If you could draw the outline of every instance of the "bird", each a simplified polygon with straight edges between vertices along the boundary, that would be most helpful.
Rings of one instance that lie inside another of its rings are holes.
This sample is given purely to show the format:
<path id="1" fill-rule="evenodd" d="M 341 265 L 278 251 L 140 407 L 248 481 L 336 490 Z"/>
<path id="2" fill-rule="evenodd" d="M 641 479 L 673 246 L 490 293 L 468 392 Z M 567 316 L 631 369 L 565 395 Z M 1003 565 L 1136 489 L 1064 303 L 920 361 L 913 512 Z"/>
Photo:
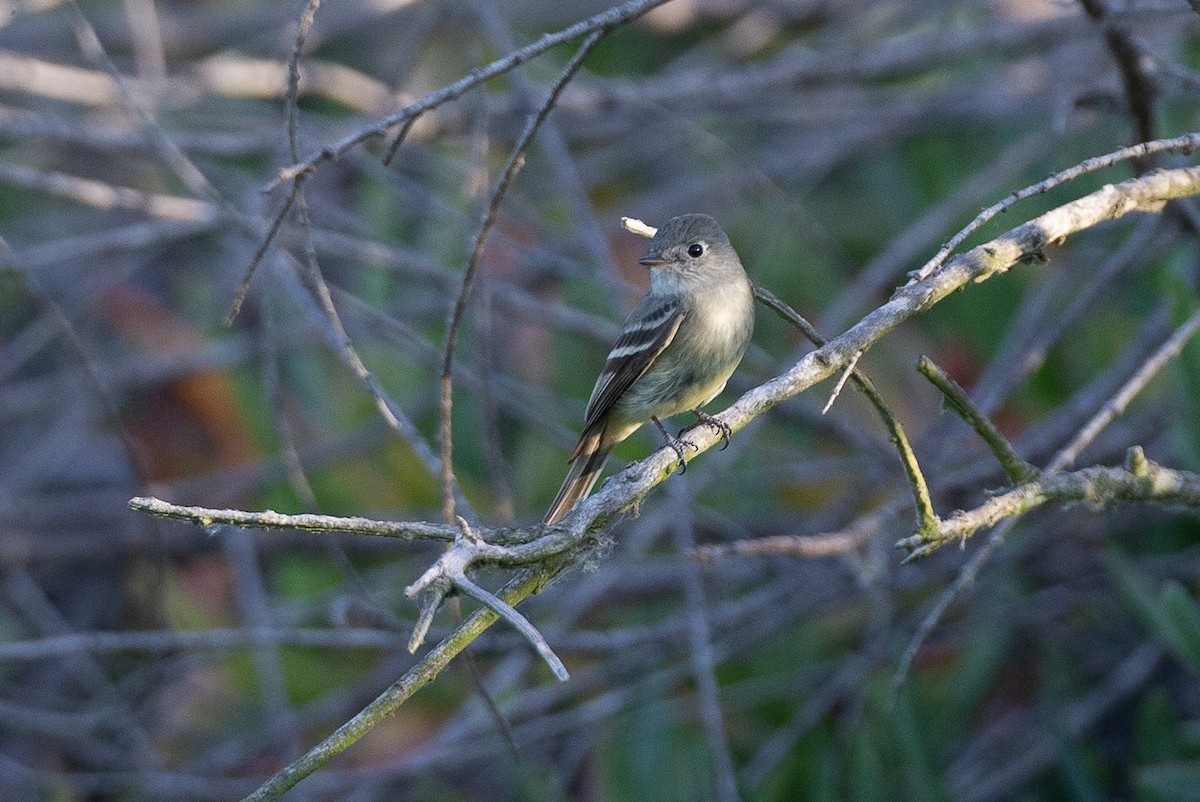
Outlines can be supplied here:
<path id="1" fill-rule="evenodd" d="M 671 218 L 653 235 L 646 255 L 637 261 L 649 270 L 649 290 L 629 314 L 595 384 L 586 409 L 583 431 L 569 459 L 569 471 L 543 522 L 548 526 L 557 522 L 591 491 L 614 447 L 652 420 L 686 469 L 684 442 L 669 435 L 661 420 L 689 410 L 697 416 L 697 424 L 717 428 L 728 445 L 729 426 L 699 409 L 719 395 L 746 352 L 754 330 L 754 288 L 725 232 L 713 218 L 704 214 L 687 214 Z"/>

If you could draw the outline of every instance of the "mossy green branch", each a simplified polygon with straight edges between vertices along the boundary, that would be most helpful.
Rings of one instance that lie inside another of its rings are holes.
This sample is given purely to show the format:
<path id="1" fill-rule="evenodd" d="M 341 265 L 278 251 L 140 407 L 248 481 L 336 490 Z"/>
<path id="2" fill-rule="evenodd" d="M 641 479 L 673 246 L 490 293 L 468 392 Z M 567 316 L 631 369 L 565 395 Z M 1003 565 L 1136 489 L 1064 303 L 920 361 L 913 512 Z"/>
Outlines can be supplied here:
<path id="1" fill-rule="evenodd" d="M 927 356 L 922 356 L 918 362 L 918 370 L 941 391 L 947 402 L 979 435 L 992 451 L 1004 471 L 1015 484 L 1034 480 L 1041 471 L 1019 456 L 1012 446 L 991 421 L 976 409 L 963 389 Z"/>

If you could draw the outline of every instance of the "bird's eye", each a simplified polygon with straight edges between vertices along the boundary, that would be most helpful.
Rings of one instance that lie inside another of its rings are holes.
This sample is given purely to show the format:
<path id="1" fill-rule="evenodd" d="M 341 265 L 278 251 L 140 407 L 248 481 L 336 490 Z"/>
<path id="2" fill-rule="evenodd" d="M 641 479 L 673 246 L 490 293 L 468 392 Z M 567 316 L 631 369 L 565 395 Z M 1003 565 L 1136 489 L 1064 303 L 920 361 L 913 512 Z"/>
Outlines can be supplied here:
<path id="1" fill-rule="evenodd" d="M 700 258 L 704 253 L 705 249 L 703 243 L 694 243 L 688 246 L 687 252 L 690 257 L 695 258 Z"/>

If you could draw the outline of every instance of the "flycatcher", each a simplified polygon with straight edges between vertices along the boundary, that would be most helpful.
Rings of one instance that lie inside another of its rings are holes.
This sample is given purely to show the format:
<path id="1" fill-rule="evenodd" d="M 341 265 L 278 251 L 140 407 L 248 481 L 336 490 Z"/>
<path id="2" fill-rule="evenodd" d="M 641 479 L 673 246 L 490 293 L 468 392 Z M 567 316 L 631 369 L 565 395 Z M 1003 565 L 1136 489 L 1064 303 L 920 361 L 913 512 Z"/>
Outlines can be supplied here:
<path id="1" fill-rule="evenodd" d="M 723 390 L 727 381 L 740 362 L 752 336 L 754 324 L 753 288 L 735 251 L 718 223 L 708 215 L 691 214 L 672 218 L 652 237 L 647 255 L 637 261 L 650 269 L 650 288 L 625 321 L 622 333 L 608 356 L 587 405 L 583 433 L 570 458 L 570 470 L 544 520 L 553 525 L 590 492 L 614 446 L 624 440 L 647 421 L 653 421 L 684 464 L 687 460 L 681 442 L 667 432 L 660 419 L 691 410 L 702 423 L 720 429 L 726 440 L 730 434 L 728 426 L 700 410 Z"/>

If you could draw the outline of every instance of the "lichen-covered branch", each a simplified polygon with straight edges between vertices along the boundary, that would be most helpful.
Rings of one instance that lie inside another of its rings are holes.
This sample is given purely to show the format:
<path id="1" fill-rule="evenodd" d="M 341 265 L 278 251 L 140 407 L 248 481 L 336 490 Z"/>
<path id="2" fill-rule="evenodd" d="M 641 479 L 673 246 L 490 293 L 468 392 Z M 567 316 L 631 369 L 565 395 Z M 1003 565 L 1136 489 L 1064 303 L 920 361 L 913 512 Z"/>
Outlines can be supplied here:
<path id="1" fill-rule="evenodd" d="M 420 522 L 391 522 L 356 516 L 347 517 L 318 514 L 285 514 L 269 510 L 256 512 L 177 505 L 152 497 L 135 497 L 129 501 L 129 507 L 133 510 L 161 517 L 191 522 L 200 526 L 227 525 L 250 529 L 277 529 L 302 531 L 314 533 L 346 533 L 398 538 L 405 540 L 432 540 L 452 543 L 459 531 L 455 525 Z M 503 542 L 506 538 L 504 530 L 489 530 L 488 534 L 494 541 Z"/>
<path id="2" fill-rule="evenodd" d="M 947 543 L 963 541 L 979 531 L 989 528 L 1006 519 L 1014 519 L 1040 506 L 1051 503 L 1089 502 L 1100 504 L 1123 502 L 1154 503 L 1186 507 L 1200 512 L 1200 474 L 1166 468 L 1146 458 L 1140 446 L 1128 450 L 1125 466 L 1118 467 L 1090 467 L 1071 472 L 1040 476 L 993 497 L 971 511 L 961 511 L 937 522 L 933 528 L 900 541 L 897 545 L 910 551 L 906 561 L 926 556 Z"/>

